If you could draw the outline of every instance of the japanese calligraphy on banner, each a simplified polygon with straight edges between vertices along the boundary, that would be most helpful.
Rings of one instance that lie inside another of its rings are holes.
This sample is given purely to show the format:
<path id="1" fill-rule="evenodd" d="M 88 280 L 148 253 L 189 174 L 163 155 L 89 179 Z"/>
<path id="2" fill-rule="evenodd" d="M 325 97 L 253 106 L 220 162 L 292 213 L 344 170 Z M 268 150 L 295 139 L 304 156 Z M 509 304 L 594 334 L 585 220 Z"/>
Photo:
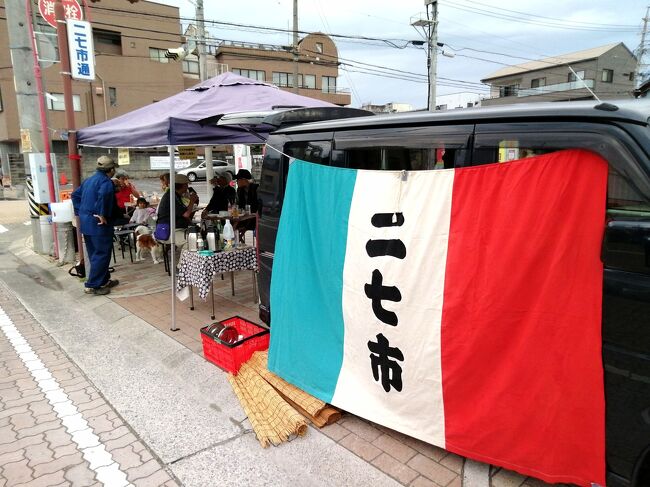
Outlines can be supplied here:
<path id="1" fill-rule="evenodd" d="M 39 0 L 38 5 L 40 14 L 47 23 L 56 29 L 55 5 L 57 0 Z M 65 19 L 83 20 L 83 12 L 81 7 L 77 0 L 63 0 L 64 13 Z"/>
<path id="2" fill-rule="evenodd" d="M 291 164 L 276 243 L 271 286 L 271 341 L 268 369 L 324 401 L 375 422 L 456 453 L 556 483 L 605 485 L 604 399 L 601 342 L 602 265 L 600 251 L 606 199 L 607 163 L 588 151 L 571 150 L 504 163 L 469 168 L 410 172 L 353 170 L 313 164 L 298 160 Z"/>
<path id="3" fill-rule="evenodd" d="M 95 66 L 92 28 L 89 22 L 78 20 L 66 20 L 70 61 L 72 78 L 78 80 L 94 81 L 95 77 Z"/>

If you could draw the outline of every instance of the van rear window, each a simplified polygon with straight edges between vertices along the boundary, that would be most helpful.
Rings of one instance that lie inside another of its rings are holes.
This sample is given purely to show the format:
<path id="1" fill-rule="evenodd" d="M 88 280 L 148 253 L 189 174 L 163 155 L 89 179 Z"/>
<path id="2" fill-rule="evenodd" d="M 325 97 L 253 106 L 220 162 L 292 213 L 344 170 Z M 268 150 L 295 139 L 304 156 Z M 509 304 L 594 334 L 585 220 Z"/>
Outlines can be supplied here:
<path id="1" fill-rule="evenodd" d="M 650 188 L 640 186 L 641 181 L 633 175 L 631 171 L 635 165 L 630 155 L 624 147 L 615 140 L 603 134 L 591 133 L 524 132 L 520 133 L 512 132 L 507 134 L 488 133 L 476 135 L 472 157 L 472 165 L 478 165 L 505 162 L 540 155 L 559 150 L 577 148 L 590 150 L 597 153 L 607 160 L 609 164 L 607 212 L 611 215 L 622 215 L 650 217 Z"/>

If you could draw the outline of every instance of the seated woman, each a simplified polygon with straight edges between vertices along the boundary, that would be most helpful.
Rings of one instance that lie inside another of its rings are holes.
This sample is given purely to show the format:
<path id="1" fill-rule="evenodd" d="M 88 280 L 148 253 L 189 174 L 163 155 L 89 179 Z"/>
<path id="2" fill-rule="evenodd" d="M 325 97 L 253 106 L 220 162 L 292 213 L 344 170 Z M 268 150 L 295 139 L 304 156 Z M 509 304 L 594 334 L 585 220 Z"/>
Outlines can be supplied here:
<path id="1" fill-rule="evenodd" d="M 136 198 L 142 197 L 141 195 L 130 181 L 127 173 L 123 171 L 117 171 L 114 178 L 117 180 L 119 186 L 116 195 L 118 207 L 122 210 L 124 214 L 128 216 L 132 210 L 129 210 L 124 203 L 130 202 L 132 196 Z"/>
<path id="2" fill-rule="evenodd" d="M 157 213 L 157 225 L 162 224 L 170 224 L 171 203 L 170 198 L 173 193 L 175 208 L 175 225 L 176 229 L 175 236 L 175 242 L 177 247 L 182 246 L 186 241 L 185 234 L 185 230 L 191 222 L 192 218 L 194 205 L 198 202 L 198 196 L 194 193 L 189 193 L 189 205 L 183 204 L 183 196 L 187 193 L 189 185 L 189 179 L 186 175 L 177 174 L 175 177 L 174 192 L 170 191 L 165 192 L 160 202 Z"/>

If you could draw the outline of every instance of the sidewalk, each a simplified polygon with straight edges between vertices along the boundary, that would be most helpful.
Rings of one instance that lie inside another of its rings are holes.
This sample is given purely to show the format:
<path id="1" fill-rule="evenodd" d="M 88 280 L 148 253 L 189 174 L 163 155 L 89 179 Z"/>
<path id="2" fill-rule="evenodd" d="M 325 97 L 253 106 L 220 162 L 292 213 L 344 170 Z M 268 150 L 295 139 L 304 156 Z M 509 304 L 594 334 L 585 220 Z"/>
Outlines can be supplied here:
<path id="1" fill-rule="evenodd" d="M 223 485 L 396 485 L 454 487 L 462 486 L 540 487 L 548 484 L 501 469 L 489 468 L 383 427 L 346 413 L 340 422 L 320 430 L 310 428 L 308 435 L 280 447 L 262 450 L 254 438 L 244 414 L 220 369 L 203 360 L 199 329 L 211 320 L 211 303 L 202 301 L 195 293 L 195 310 L 189 310 L 189 301 L 176 301 L 176 321 L 180 331 L 170 332 L 171 293 L 168 278 L 162 264 L 154 265 L 148 256 L 146 261 L 131 263 L 127 252 L 123 260 L 118 250 L 114 277 L 121 282 L 108 297 L 83 296 L 82 284 L 44 257 L 35 255 L 23 246 L 28 233 L 23 231 L 23 242 L 11 244 L 11 251 L 33 272 L 17 272 L 22 277 L 13 282 L 12 289 L 88 376 L 115 409 L 178 479 L 185 485 L 212 485 L 219 478 Z M 251 273 L 236 273 L 236 296 L 231 296 L 229 275 L 215 281 L 215 320 L 237 315 L 258 321 L 256 304 L 253 300 Z M 7 274 L 1 271 L 0 280 L 7 280 Z M 34 289 L 39 278 L 43 284 Z"/>

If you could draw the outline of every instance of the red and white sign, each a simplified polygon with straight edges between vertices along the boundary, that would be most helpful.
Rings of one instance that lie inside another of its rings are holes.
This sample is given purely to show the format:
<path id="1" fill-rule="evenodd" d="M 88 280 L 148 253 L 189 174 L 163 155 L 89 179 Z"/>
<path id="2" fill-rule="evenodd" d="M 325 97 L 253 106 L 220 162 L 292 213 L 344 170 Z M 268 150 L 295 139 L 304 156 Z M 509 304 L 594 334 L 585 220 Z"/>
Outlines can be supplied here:
<path id="1" fill-rule="evenodd" d="M 56 0 L 39 0 L 39 11 L 44 20 L 53 27 L 56 27 L 55 8 Z M 78 0 L 63 0 L 64 13 L 65 19 L 82 20 L 83 18 L 83 12 Z"/>

